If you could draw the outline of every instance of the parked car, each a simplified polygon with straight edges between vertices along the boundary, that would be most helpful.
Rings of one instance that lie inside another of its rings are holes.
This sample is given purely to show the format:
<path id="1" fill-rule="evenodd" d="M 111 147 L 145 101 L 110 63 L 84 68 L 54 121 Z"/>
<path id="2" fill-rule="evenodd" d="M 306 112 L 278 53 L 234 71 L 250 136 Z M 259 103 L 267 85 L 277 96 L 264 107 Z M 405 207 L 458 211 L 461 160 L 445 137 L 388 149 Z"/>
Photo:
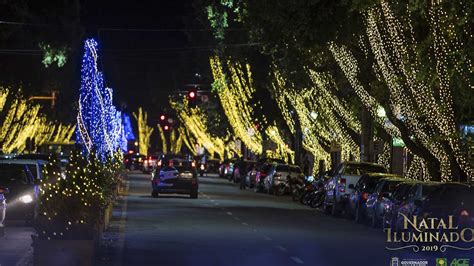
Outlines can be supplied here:
<path id="1" fill-rule="evenodd" d="M 246 178 L 246 186 L 250 188 L 254 188 L 256 184 L 256 176 L 258 171 L 257 168 L 256 164 L 253 164 L 250 169 L 247 173 Z"/>
<path id="2" fill-rule="evenodd" d="M 399 176 L 393 176 L 387 177 L 379 180 L 375 189 L 369 196 L 365 204 L 366 213 L 367 217 L 371 222 L 372 227 L 378 227 L 381 223 L 385 214 L 387 208 L 390 204 L 392 197 L 397 185 L 407 180 Z"/>
<path id="3" fill-rule="evenodd" d="M 227 159 L 220 165 L 219 170 L 219 176 L 222 178 L 226 178 L 228 179 L 232 176 L 234 168 L 233 166 L 236 160 L 237 159 Z"/>
<path id="4" fill-rule="evenodd" d="M 350 215 L 354 216 L 356 222 L 364 222 L 367 216 L 366 212 L 367 212 L 365 204 L 369 197 L 369 195 L 373 193 L 379 181 L 380 180 L 387 177 L 391 177 L 394 175 L 382 173 L 368 173 L 361 176 L 361 177 L 354 187 L 354 191 L 349 197 L 349 206 L 348 210 Z"/>
<path id="5" fill-rule="evenodd" d="M 264 180 L 264 190 L 271 194 L 275 194 L 275 189 L 282 183 L 286 182 L 288 177 L 289 178 L 299 179 L 303 180 L 304 176 L 301 169 L 298 165 L 278 164 L 274 164 L 270 170 L 269 170 L 267 175 Z"/>
<path id="6" fill-rule="evenodd" d="M 397 212 L 394 224 L 394 229 L 398 230 L 402 228 L 403 221 L 403 215 L 410 217 L 419 213 L 418 207 L 423 203 L 423 201 L 427 199 L 427 196 L 439 190 L 440 186 L 444 183 L 438 182 L 421 182 L 415 184 L 409 189 L 406 200 L 401 204 L 397 211 Z"/>
<path id="7" fill-rule="evenodd" d="M 219 174 L 219 171 L 220 161 L 216 159 L 211 159 L 207 160 L 207 171 L 208 173 Z"/>
<path id="8" fill-rule="evenodd" d="M 4 223 L 6 212 L 6 199 L 4 195 L 8 193 L 8 190 L 4 188 L 0 187 L 0 236 L 3 236 L 4 234 Z"/>
<path id="9" fill-rule="evenodd" d="M 398 184 L 393 192 L 389 202 L 386 203 L 384 215 L 382 219 L 382 224 L 383 228 L 393 228 L 396 222 L 398 210 L 402 204 L 403 206 L 408 198 L 408 193 L 410 190 L 418 181 L 412 180 L 407 180 Z"/>
<path id="10" fill-rule="evenodd" d="M 324 208 L 325 212 L 335 215 L 339 214 L 343 210 L 348 207 L 349 197 L 354 191 L 355 186 L 363 174 L 370 173 L 387 173 L 387 170 L 381 165 L 365 162 L 354 162 L 350 161 L 341 163 L 336 169 L 333 176 L 328 181 L 326 185 L 326 195 L 324 203 Z"/>
<path id="11" fill-rule="evenodd" d="M 146 158 L 146 156 L 138 153 L 129 153 L 125 155 L 124 156 L 124 162 L 125 168 L 131 170 L 131 171 L 138 170 L 142 170 L 143 168 L 143 164 Z"/>
<path id="12" fill-rule="evenodd" d="M 269 162 L 271 163 L 264 163 L 259 166 L 257 166 L 257 169 L 255 175 L 255 185 L 256 183 L 254 190 L 256 192 L 263 192 L 264 190 L 265 184 L 264 186 L 265 179 L 269 173 L 269 172 L 272 168 L 274 164 L 274 163 Z"/>
<path id="13" fill-rule="evenodd" d="M 231 181 L 232 181 L 235 183 L 241 182 L 240 181 L 241 178 L 246 178 L 248 171 L 256 162 L 251 160 L 245 160 L 243 161 L 237 160 L 234 164 L 232 178 L 231 176 Z M 245 170 L 241 173 L 240 168 L 241 170 L 241 168 Z"/>
<path id="14" fill-rule="evenodd" d="M 41 171 L 41 167 L 37 161 L 33 160 L 2 160 L 0 163 L 0 187 L 8 189 L 9 193 L 5 196 L 9 206 L 7 219 L 18 220 L 23 220 L 30 222 L 36 218 L 37 212 L 37 202 L 39 195 L 39 189 L 40 181 L 43 177 Z"/>
<path id="15" fill-rule="evenodd" d="M 142 171 L 147 174 L 152 172 L 155 167 L 156 167 L 156 163 L 158 159 L 158 156 L 156 155 L 148 155 L 143 162 Z"/>
<path id="16" fill-rule="evenodd" d="M 189 194 L 191 198 L 198 198 L 198 182 L 196 165 L 194 161 L 180 158 L 173 158 L 168 160 L 163 161 L 164 166 L 154 171 L 151 179 L 152 191 L 151 193 L 152 197 L 157 197 L 161 194 Z"/>
<path id="17" fill-rule="evenodd" d="M 413 187 L 409 193 L 409 198 L 405 204 L 400 207 L 398 214 L 396 228 L 400 229 L 404 220 L 402 214 L 408 217 L 415 216 L 421 217 L 440 218 L 446 219 L 451 215 L 453 216 L 455 224 L 461 228 L 466 227 L 472 228 L 474 225 L 473 211 L 474 213 L 474 191 L 473 187 L 459 183 L 437 183 L 426 186 L 421 183 Z"/>

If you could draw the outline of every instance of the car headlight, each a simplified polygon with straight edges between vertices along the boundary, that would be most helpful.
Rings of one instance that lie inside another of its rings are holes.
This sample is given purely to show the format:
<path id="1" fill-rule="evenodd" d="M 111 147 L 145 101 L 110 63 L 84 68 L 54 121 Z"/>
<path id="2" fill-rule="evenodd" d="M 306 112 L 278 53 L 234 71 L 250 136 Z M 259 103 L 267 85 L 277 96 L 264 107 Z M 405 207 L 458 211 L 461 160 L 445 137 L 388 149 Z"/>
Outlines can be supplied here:
<path id="1" fill-rule="evenodd" d="M 25 195 L 23 196 L 22 196 L 18 199 L 22 202 L 26 204 L 31 203 L 33 201 L 33 197 L 30 195 Z"/>

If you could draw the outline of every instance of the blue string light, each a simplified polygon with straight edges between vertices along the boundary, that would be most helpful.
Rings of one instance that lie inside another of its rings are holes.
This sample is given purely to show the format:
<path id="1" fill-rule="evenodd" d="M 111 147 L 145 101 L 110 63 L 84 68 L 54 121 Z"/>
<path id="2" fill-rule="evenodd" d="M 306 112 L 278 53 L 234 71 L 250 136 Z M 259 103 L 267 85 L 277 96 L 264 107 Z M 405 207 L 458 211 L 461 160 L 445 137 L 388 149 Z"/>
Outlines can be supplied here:
<path id="1" fill-rule="evenodd" d="M 132 129 L 131 120 L 129 115 L 125 113 L 123 113 L 122 116 L 123 125 L 124 125 L 125 136 L 127 140 L 128 141 L 132 141 L 136 139 Z"/>
<path id="2" fill-rule="evenodd" d="M 85 50 L 82 61 L 80 94 L 79 101 L 79 107 L 77 121 L 76 142 L 82 144 L 83 151 L 87 154 L 93 151 L 103 160 L 108 156 L 113 156 L 113 153 L 120 149 L 127 150 L 127 141 L 123 124 L 122 123 L 122 116 L 121 112 L 117 110 L 113 104 L 113 89 L 105 87 L 102 72 L 99 71 L 97 63 L 98 59 L 97 49 L 98 45 L 94 39 L 87 39 L 84 46 Z"/>

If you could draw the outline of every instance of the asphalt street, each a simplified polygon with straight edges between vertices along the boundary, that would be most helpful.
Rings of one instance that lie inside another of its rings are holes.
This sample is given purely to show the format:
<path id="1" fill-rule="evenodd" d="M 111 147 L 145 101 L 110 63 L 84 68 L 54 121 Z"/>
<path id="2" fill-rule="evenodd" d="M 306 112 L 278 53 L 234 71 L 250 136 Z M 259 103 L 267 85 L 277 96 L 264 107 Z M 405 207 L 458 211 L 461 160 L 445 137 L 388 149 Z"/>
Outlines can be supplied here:
<path id="1" fill-rule="evenodd" d="M 428 260 L 430 265 L 435 265 L 435 259 L 444 255 L 431 252 L 413 252 L 407 248 L 395 251 L 386 249 L 387 243 L 382 230 L 359 224 L 344 218 L 335 218 L 322 212 L 294 202 L 288 196 L 278 197 L 254 192 L 250 190 L 240 191 L 237 185 L 214 176 L 200 178 L 199 199 L 191 199 L 186 195 L 169 195 L 151 198 L 150 175 L 133 172 L 128 175 L 122 195 L 115 205 L 114 216 L 109 228 L 105 233 L 94 264 L 102 266 L 117 265 L 171 265 L 175 266 L 188 265 L 206 266 L 237 265 L 319 265 L 323 266 L 360 265 L 390 265 L 391 258 Z M 21 223 L 8 223 L 4 237 L 0 238 L 0 266 L 11 265 L 31 265 L 32 260 L 31 235 L 35 231 Z M 454 257 L 466 257 L 469 252 L 455 254 Z"/>
<path id="2" fill-rule="evenodd" d="M 242 191 L 234 184 L 214 176 L 200 178 L 199 199 L 191 199 L 187 196 L 172 195 L 155 198 L 150 197 L 150 176 L 131 172 L 128 179 L 128 194 L 118 205 L 109 234 L 105 234 L 105 241 L 97 264 L 106 265 L 282 265 L 388 265 L 391 257 L 403 255 L 385 249 L 386 243 L 381 229 L 374 229 L 343 218 L 335 218 L 316 210 L 291 201 L 290 197 L 278 197 L 257 193 L 250 190 Z"/>

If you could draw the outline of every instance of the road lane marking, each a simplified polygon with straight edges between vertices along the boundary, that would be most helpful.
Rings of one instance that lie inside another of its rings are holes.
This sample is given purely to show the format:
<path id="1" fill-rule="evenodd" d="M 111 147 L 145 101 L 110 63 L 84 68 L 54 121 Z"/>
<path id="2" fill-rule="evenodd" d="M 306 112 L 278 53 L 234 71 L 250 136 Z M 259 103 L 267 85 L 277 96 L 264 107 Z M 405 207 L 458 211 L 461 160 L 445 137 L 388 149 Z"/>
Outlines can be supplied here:
<path id="1" fill-rule="evenodd" d="M 216 204 L 216 206 L 220 204 L 218 203 L 214 203 L 215 206 Z"/>
<path id="2" fill-rule="evenodd" d="M 233 218 L 237 221 L 239 221 L 241 220 L 237 217 L 235 217 Z"/>
<path id="3" fill-rule="evenodd" d="M 269 241 L 273 240 L 271 238 L 267 236 L 263 236 L 265 240 Z"/>
<path id="4" fill-rule="evenodd" d="M 227 212 L 228 215 L 232 215 L 232 212 Z"/>
<path id="5" fill-rule="evenodd" d="M 304 263 L 300 258 L 296 257 L 292 257 L 294 256 L 290 257 L 295 263 L 300 264 L 304 264 Z"/>
<path id="6" fill-rule="evenodd" d="M 278 245 L 274 247 L 276 247 L 276 248 L 282 251 L 287 251 L 287 249 L 285 247 Z"/>
<path id="7" fill-rule="evenodd" d="M 244 222 L 242 222 L 242 225 L 246 226 L 250 225 Z"/>

